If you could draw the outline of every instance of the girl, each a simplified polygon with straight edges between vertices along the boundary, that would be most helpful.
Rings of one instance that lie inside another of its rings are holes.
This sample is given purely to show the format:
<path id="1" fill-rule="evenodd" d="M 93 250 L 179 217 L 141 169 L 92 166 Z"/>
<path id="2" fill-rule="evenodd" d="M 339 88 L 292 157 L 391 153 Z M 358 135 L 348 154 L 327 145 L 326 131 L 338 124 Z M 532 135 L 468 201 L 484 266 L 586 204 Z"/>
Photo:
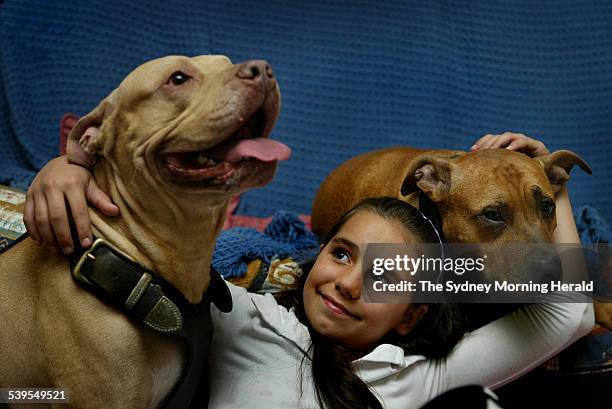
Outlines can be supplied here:
<path id="1" fill-rule="evenodd" d="M 278 298 L 248 293 L 245 289 L 230 285 L 234 307 L 231 313 L 225 314 L 211 307 L 215 331 L 210 356 L 211 394 L 209 408 L 364 408 L 417 408 L 440 393 L 458 386 L 474 383 L 496 388 L 525 373 L 587 333 L 593 326 L 592 305 L 576 303 L 535 304 L 527 306 L 464 336 L 460 316 L 452 305 L 372 304 L 362 302 L 362 264 L 365 243 L 406 243 L 437 242 L 437 234 L 431 223 L 414 208 L 396 198 L 367 199 L 345 215 L 332 229 L 324 241 L 316 261 L 306 270 L 300 288 Z M 40 172 L 28 196 L 45 194 L 49 197 L 62 197 L 61 204 L 50 199 L 48 207 L 60 206 L 65 213 L 64 197 L 69 196 L 66 189 L 49 195 L 49 181 L 82 172 L 62 163 Z M 566 190 L 557 197 L 557 221 L 559 226 L 555 242 L 578 242 Z M 532 139 L 521 137 L 507 141 L 505 146 L 512 145 L 535 154 L 541 154 Z M 39 240 L 56 228 L 48 224 L 31 235 Z M 52 211 L 30 202 L 26 210 L 37 215 Z M 84 183 L 78 195 L 72 186 L 69 199 L 83 201 Z M 35 218 L 30 218 L 27 227 L 35 226 Z"/>

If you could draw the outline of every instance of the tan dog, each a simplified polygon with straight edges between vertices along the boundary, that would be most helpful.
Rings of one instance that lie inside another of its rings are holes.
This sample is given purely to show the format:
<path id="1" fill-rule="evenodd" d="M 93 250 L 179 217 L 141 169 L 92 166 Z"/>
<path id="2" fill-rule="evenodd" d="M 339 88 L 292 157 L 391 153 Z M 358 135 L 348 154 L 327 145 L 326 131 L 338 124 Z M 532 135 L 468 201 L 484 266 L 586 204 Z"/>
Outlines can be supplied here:
<path id="1" fill-rule="evenodd" d="M 69 139 L 68 151 L 72 161 L 87 165 L 95 163 L 94 174 L 98 183 L 121 209 L 122 218 L 107 218 L 94 209 L 90 210 L 94 233 L 156 272 L 179 290 L 190 303 L 199 303 L 207 289 L 210 279 L 210 264 L 216 238 L 222 226 L 229 198 L 244 189 L 264 185 L 273 178 L 277 161 L 288 158 L 289 148 L 267 138 L 279 113 L 280 95 L 272 70 L 263 60 L 234 65 L 224 56 L 170 56 L 145 63 L 132 72 L 98 107 L 78 122 Z M 135 323 L 116 309 L 101 301 L 72 278 L 67 259 L 58 253 L 35 245 L 29 238 L 1 256 L 0 281 L 0 386 L 5 387 L 63 387 L 70 392 L 70 406 L 84 408 L 155 408 L 172 389 L 184 366 L 181 344 L 176 339 Z"/>

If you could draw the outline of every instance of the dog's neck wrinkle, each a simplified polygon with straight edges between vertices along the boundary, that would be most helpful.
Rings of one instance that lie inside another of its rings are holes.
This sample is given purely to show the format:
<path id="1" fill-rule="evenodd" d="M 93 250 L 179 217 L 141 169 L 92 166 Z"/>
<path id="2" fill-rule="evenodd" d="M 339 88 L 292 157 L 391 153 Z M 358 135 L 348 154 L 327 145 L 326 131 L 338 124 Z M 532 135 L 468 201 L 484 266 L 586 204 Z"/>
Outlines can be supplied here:
<path id="1" fill-rule="evenodd" d="M 109 183 L 113 174 L 108 172 L 96 172 L 96 179 L 101 188 L 108 193 L 112 200 L 121 210 L 121 217 L 107 217 L 95 209 L 90 209 L 92 224 L 97 235 L 131 256 L 137 261 L 158 274 L 176 287 L 190 303 L 199 303 L 210 281 L 210 267 L 216 237 L 223 224 L 228 202 L 213 206 L 202 204 L 187 209 L 160 190 L 157 197 L 142 203 L 147 203 L 147 208 L 143 207 L 121 180 L 114 179 L 113 183 Z M 172 223 L 160 221 L 160 215 L 172 215 L 174 219 Z M 202 245 L 198 248 L 193 248 L 198 244 Z"/>

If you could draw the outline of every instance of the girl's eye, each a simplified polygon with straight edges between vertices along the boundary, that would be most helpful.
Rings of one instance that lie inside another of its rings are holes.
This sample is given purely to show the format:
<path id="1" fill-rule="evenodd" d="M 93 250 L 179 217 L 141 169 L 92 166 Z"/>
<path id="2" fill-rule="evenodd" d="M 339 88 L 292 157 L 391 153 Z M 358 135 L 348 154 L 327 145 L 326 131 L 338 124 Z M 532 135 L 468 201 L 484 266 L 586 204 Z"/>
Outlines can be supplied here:
<path id="1" fill-rule="evenodd" d="M 333 256 L 339 261 L 345 263 L 346 263 L 350 261 L 350 257 L 349 255 L 344 249 L 340 248 L 336 248 L 332 250 L 332 252 Z"/>

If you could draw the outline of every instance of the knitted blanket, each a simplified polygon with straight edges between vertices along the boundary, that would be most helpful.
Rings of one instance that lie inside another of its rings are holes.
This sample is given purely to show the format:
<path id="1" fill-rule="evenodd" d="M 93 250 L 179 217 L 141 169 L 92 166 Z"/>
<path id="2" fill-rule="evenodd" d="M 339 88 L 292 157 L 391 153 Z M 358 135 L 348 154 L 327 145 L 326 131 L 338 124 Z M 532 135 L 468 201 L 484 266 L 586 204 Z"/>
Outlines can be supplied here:
<path id="1" fill-rule="evenodd" d="M 218 238 L 213 257 L 212 266 L 217 271 L 226 279 L 241 277 L 246 273 L 248 262 L 258 259 L 262 261 L 268 267 L 274 259 L 279 259 L 289 257 L 294 261 L 299 263 L 316 257 L 318 248 L 317 238 L 313 233 L 306 229 L 303 221 L 294 213 L 279 211 L 274 216 L 263 233 L 253 228 L 235 228 L 223 231 Z"/>

